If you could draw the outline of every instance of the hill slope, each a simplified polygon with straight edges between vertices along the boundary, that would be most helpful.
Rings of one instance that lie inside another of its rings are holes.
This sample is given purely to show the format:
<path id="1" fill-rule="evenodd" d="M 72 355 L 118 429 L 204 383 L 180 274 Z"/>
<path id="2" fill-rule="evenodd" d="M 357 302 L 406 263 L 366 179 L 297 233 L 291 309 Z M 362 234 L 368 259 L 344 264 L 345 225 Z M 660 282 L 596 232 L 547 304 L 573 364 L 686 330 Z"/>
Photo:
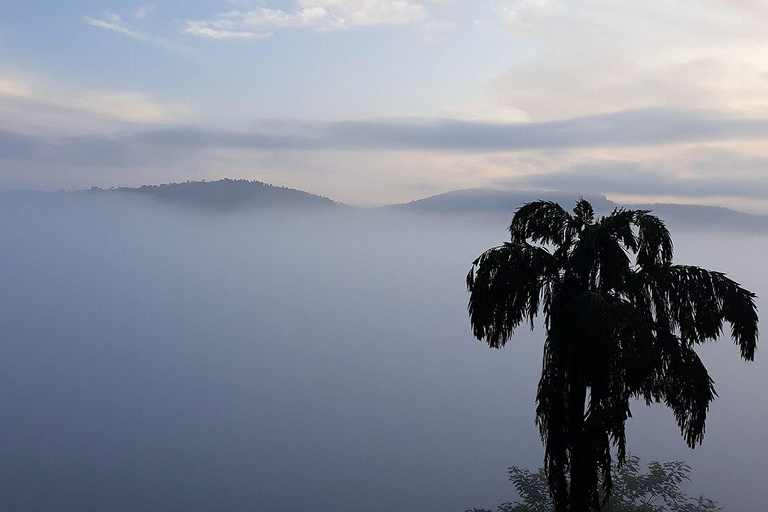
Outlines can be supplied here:
<path id="1" fill-rule="evenodd" d="M 365 211 L 324 197 L 299 190 L 275 186 L 257 181 L 223 179 L 218 181 L 205 181 L 142 186 L 136 188 L 124 187 L 106 190 L 95 187 L 72 193 L 80 195 L 102 195 L 120 194 L 124 196 L 145 197 L 165 203 L 200 209 L 225 212 L 246 210 L 315 211 L 349 210 L 361 213 Z M 578 194 L 563 192 L 479 188 L 459 190 L 436 195 L 406 203 L 383 206 L 369 211 L 449 215 L 483 219 L 506 225 L 516 209 L 525 203 L 536 200 L 552 200 L 570 209 L 578 198 Z M 672 227 L 683 227 L 689 229 L 713 229 L 768 234 L 768 216 L 749 214 L 721 207 L 700 205 L 658 204 L 624 205 L 609 200 L 601 193 L 583 196 L 592 203 L 599 216 L 621 207 L 652 210 Z M 6 197 L 62 197 L 55 193 L 15 191 L 1 193 Z"/>
<path id="2" fill-rule="evenodd" d="M 522 205 L 528 202 L 538 200 L 549 200 L 557 202 L 567 208 L 571 208 L 580 195 L 563 192 L 531 191 L 511 191 L 492 189 L 469 189 L 449 192 L 406 203 L 382 207 L 387 210 L 430 214 L 466 214 L 479 215 L 501 221 L 508 222 L 513 212 Z M 750 214 L 715 206 L 671 204 L 657 204 L 625 205 L 608 200 L 604 195 L 584 195 L 593 205 L 598 214 L 605 214 L 616 208 L 648 209 L 669 223 L 671 227 L 681 227 L 697 229 L 715 228 L 768 234 L 768 216 Z"/>
<path id="3" fill-rule="evenodd" d="M 399 211 L 409 211 L 427 213 L 501 213 L 508 215 L 523 204 L 536 200 L 548 200 L 557 202 L 567 207 L 578 199 L 577 195 L 559 192 L 529 191 L 513 191 L 483 188 L 454 191 L 436 195 L 406 203 L 391 205 L 383 208 Z M 616 206 L 603 195 L 584 195 L 598 211 L 609 210 Z"/>
<path id="4" fill-rule="evenodd" d="M 125 187 L 110 189 L 93 188 L 82 193 L 139 195 L 162 201 L 189 206 L 223 211 L 272 208 L 291 209 L 321 208 L 326 209 L 336 208 L 346 206 L 325 197 L 286 187 L 280 187 L 257 181 L 224 179 L 210 182 L 205 181 L 154 185 L 146 185 L 136 188 Z"/>

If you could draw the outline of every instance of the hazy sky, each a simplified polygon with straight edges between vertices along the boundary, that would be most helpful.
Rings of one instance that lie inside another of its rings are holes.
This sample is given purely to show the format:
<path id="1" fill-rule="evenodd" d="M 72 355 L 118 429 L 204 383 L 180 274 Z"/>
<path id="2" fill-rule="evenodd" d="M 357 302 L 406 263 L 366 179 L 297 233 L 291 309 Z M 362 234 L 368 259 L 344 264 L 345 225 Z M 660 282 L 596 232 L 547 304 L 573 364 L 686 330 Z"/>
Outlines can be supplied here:
<path id="1" fill-rule="evenodd" d="M 667 200 L 714 203 L 768 213 L 768 2 L 745 0 L 645 0 L 216 0 L 139 2 L 78 0 L 5 2 L 0 5 L 0 189 L 101 187 L 228 177 L 256 179 L 300 188 L 356 204 L 404 201 L 453 189 L 483 186 L 604 192 L 619 200 Z"/>

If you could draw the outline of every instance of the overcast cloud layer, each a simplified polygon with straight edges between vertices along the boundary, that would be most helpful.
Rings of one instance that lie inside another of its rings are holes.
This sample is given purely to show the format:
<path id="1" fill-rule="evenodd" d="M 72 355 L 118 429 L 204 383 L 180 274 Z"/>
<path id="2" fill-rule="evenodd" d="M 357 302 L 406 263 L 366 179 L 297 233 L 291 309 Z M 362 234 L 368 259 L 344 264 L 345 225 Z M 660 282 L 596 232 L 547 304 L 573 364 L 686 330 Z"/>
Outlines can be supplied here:
<path id="1" fill-rule="evenodd" d="M 398 202 L 453 189 L 483 186 L 589 188 L 629 200 L 695 200 L 767 212 L 765 161 L 768 157 L 768 38 L 764 30 L 768 9 L 759 0 L 666 2 L 519 0 L 213 0 L 194 4 L 174 0 L 132 5 L 104 0 L 103 4 L 42 2 L 43 6 L 8 6 L 0 22 L 0 188 L 81 188 L 229 177 L 257 179 L 309 190 L 355 204 Z"/>

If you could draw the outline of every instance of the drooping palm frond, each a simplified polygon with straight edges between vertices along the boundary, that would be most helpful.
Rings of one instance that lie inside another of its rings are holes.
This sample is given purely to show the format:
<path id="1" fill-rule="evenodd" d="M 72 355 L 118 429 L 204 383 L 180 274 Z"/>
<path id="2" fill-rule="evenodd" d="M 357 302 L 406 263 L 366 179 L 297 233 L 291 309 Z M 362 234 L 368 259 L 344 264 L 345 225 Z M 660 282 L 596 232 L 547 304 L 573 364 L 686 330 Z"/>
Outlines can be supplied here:
<path id="1" fill-rule="evenodd" d="M 539 244 L 553 244 L 559 247 L 575 235 L 578 223 L 570 214 L 557 203 L 549 201 L 536 201 L 520 207 L 515 213 L 508 229 L 513 243 L 524 243 L 529 241 Z"/>
<path id="2" fill-rule="evenodd" d="M 656 216 L 651 215 L 649 211 L 641 210 L 636 212 L 636 216 L 634 222 L 638 229 L 638 248 L 636 256 L 636 262 L 642 268 L 647 268 L 653 266 L 663 266 L 671 263 L 673 256 L 673 244 L 671 236 L 664 222 Z"/>
<path id="3" fill-rule="evenodd" d="M 630 210 L 619 208 L 613 211 L 610 215 L 601 218 L 596 224 L 598 229 L 602 231 L 602 239 L 609 240 L 621 245 L 628 250 L 636 253 L 637 247 L 637 240 L 633 229 L 636 217 L 644 211 Z"/>
<path id="4" fill-rule="evenodd" d="M 743 288 L 739 284 L 720 273 L 693 266 L 671 265 L 664 268 L 658 277 L 657 282 L 661 296 L 666 299 L 669 317 L 672 327 L 678 328 L 683 343 L 700 343 L 717 339 L 722 334 L 724 323 L 730 323 L 732 337 L 740 349 L 742 358 L 753 361 L 758 335 L 758 318 L 755 300 L 755 294 Z"/>
<path id="5" fill-rule="evenodd" d="M 701 360 L 691 346 L 681 343 L 672 336 L 668 335 L 663 352 L 663 360 L 660 370 L 659 381 L 662 400 L 672 411 L 686 443 L 692 448 L 703 441 L 707 414 L 710 405 L 717 395 L 714 388 L 714 383 Z"/>
<path id="6" fill-rule="evenodd" d="M 542 299 L 547 303 L 550 295 L 556 269 L 552 256 L 546 249 L 523 243 L 506 243 L 503 245 L 486 251 L 475 261 L 467 277 L 467 285 L 470 295 L 468 310 L 474 334 L 479 339 L 486 339 L 492 348 L 502 348 L 516 327 L 527 319 L 533 329 L 533 322 L 539 312 Z"/>

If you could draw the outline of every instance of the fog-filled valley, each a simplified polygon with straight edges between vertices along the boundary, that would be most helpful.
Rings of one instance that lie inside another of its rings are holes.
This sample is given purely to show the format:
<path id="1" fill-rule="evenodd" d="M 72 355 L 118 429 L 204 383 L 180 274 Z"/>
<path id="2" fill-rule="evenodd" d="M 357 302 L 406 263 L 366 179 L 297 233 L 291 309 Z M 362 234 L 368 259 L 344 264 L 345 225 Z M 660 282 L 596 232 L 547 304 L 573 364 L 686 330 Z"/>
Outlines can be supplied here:
<path id="1" fill-rule="evenodd" d="M 461 511 L 473 507 L 491 507 L 516 497 L 505 470 L 510 465 L 539 468 L 544 453 L 534 421 L 534 397 L 541 368 L 542 332 L 521 327 L 505 350 L 492 350 L 472 337 L 468 321 L 465 277 L 472 261 L 484 250 L 506 240 L 505 226 L 513 212 L 417 211 L 409 208 L 230 211 L 191 208 L 126 194 L 17 194 L 4 194 L 0 204 L 0 509 L 11 511 L 360 511 Z M 714 498 L 728 511 L 768 510 L 768 445 L 764 433 L 768 427 L 768 360 L 759 344 L 755 363 L 744 363 L 728 337 L 699 349 L 720 393 L 710 412 L 703 447 L 688 450 L 668 409 L 636 402 L 628 427 L 628 448 L 645 461 L 683 459 L 694 468 L 688 491 Z M 675 261 L 721 270 L 762 298 L 768 295 L 765 261 L 768 235 L 757 216 L 742 230 L 708 221 L 694 228 L 696 215 L 676 218 L 674 208 L 665 210 L 676 245 Z"/>

